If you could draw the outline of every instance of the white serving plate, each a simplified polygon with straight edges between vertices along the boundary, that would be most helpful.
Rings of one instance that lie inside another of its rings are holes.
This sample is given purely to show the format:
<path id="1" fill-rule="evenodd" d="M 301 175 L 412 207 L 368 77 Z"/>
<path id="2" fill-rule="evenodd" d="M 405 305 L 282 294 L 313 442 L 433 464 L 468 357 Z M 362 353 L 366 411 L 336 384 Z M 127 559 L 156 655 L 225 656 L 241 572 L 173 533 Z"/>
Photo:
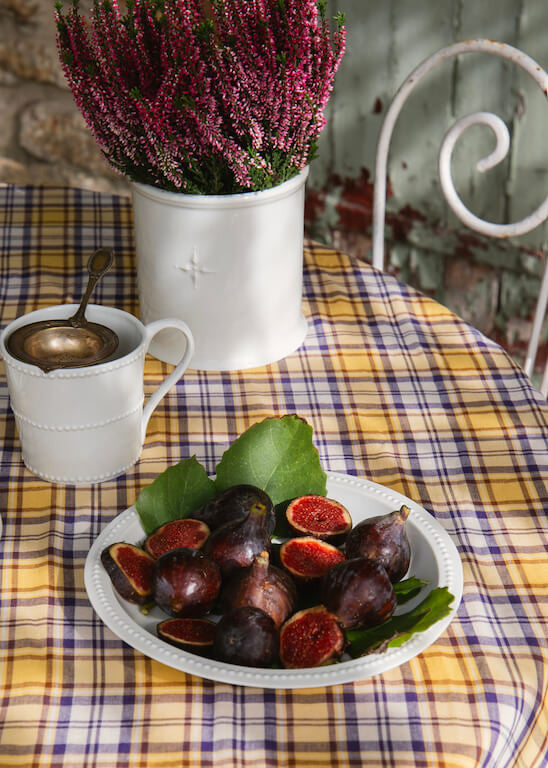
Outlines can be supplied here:
<path id="1" fill-rule="evenodd" d="M 157 606 L 147 615 L 117 595 L 100 560 L 102 549 L 118 541 L 141 544 L 145 535 L 134 505 L 121 513 L 105 528 L 92 545 L 85 564 L 85 585 L 90 600 L 99 617 L 115 634 L 129 645 L 147 656 L 175 669 L 219 682 L 273 689 L 327 686 L 359 680 L 390 670 L 413 658 L 429 647 L 446 629 L 454 617 L 462 597 L 463 577 L 461 561 L 455 546 L 446 532 L 428 512 L 408 498 L 381 485 L 348 475 L 328 472 L 327 487 L 328 496 L 341 502 L 349 509 L 354 524 L 365 518 L 388 513 L 405 504 L 412 509 L 407 522 L 407 530 L 412 552 L 409 574 L 430 583 L 416 598 L 402 606 L 402 612 L 408 612 L 435 587 L 446 586 L 454 596 L 450 614 L 425 631 L 414 635 L 399 647 L 389 648 L 385 652 L 318 668 L 295 670 L 250 668 L 202 658 L 194 654 L 173 647 L 156 637 L 156 624 L 167 616 Z"/>

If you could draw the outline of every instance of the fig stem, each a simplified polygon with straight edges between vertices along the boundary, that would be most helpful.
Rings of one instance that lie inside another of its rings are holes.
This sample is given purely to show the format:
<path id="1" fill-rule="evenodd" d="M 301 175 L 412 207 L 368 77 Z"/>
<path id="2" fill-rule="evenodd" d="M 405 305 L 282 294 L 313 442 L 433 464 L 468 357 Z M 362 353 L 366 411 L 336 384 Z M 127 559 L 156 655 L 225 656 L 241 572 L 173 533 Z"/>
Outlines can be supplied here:
<path id="1" fill-rule="evenodd" d="M 270 562 L 270 558 L 268 550 L 264 550 L 256 555 L 254 559 L 254 566 L 258 567 L 262 571 L 268 568 Z"/>
<path id="2" fill-rule="evenodd" d="M 399 515 L 401 520 L 403 521 L 407 520 L 411 510 L 410 509 L 407 505 L 402 505 L 399 511 Z"/>
<path id="3" fill-rule="evenodd" d="M 259 502 L 255 502 L 251 507 L 249 512 L 250 516 L 258 516 L 256 517 L 266 516 L 267 508 L 263 503 Z"/>

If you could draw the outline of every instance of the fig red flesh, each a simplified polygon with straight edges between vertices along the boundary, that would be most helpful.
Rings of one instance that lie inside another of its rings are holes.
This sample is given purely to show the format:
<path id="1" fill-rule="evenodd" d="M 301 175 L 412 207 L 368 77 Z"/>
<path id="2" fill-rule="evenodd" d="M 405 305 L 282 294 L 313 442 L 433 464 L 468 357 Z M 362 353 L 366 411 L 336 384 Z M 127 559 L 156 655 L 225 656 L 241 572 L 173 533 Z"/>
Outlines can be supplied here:
<path id="1" fill-rule="evenodd" d="M 201 654 L 209 652 L 212 648 L 214 635 L 216 630 L 216 623 L 207 619 L 197 618 L 171 618 L 160 622 L 157 626 L 157 633 L 160 638 L 173 645 L 182 649 Z"/>
<path id="2" fill-rule="evenodd" d="M 282 625 L 280 636 L 280 658 L 284 667 L 293 669 L 322 666 L 331 663 L 339 658 L 343 651 L 345 642 L 343 633 L 335 616 L 326 609 L 322 604 L 296 613 Z"/>
<path id="3" fill-rule="evenodd" d="M 157 558 L 166 552 L 175 549 L 183 547 L 189 547 L 195 549 L 200 549 L 207 539 L 210 533 L 210 529 L 204 522 L 189 518 L 174 520 L 163 525 L 147 537 L 145 544 L 145 549 L 152 557 Z"/>
<path id="4" fill-rule="evenodd" d="M 152 597 L 152 580 L 154 564 L 153 558 L 137 546 L 121 542 L 117 542 L 104 549 L 101 555 L 101 560 L 117 592 L 127 601 L 141 605 L 151 601 Z"/>
<path id="5" fill-rule="evenodd" d="M 286 512 L 286 517 L 291 528 L 297 532 L 321 539 L 340 541 L 352 527 L 351 516 L 347 509 L 339 502 L 319 495 L 309 494 L 293 500 L 288 506 Z"/>
<path id="6" fill-rule="evenodd" d="M 338 549 L 334 545 L 311 536 L 290 539 L 283 543 L 280 549 L 280 560 L 284 567 L 299 581 L 310 581 L 321 578 L 332 567 L 345 559 L 345 555 Z"/>

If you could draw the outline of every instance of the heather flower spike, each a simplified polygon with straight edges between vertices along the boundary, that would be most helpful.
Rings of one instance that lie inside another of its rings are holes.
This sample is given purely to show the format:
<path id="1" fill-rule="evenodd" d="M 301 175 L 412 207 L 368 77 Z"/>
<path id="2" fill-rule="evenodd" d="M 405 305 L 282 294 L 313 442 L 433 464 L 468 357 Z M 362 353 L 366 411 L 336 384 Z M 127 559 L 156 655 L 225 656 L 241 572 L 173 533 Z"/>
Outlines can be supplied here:
<path id="1" fill-rule="evenodd" d="M 272 187 L 296 175 L 313 157 L 325 119 L 323 115 L 345 47 L 344 17 L 340 14 L 330 23 L 326 16 L 326 0 L 127 0 L 127 12 L 122 13 L 115 0 L 94 0 L 89 22 L 80 10 L 76 0 L 66 9 L 56 3 L 57 43 L 64 72 L 76 102 L 108 162 L 130 179 L 169 190 L 200 194 L 227 194 Z"/>

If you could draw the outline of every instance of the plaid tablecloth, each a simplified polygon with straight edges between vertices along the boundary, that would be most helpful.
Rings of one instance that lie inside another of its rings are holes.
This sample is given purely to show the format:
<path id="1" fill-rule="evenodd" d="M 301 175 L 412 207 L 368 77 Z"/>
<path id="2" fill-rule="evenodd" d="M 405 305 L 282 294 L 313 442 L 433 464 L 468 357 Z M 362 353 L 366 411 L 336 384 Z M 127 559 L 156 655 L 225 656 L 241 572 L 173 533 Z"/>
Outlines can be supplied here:
<path id="1" fill-rule="evenodd" d="M 189 371 L 153 414 L 141 460 L 125 475 L 97 486 L 79 488 L 54 486 L 31 475 L 23 466 L 2 363 L 0 374 L 0 513 L 4 526 L 1 538 L 0 639 L 0 766 L 7 768 L 149 768 L 382 766 L 434 768 L 542 768 L 547 760 L 548 407 L 503 350 L 430 299 L 339 252 L 308 243 L 306 250 L 305 309 L 310 329 L 302 349 L 277 364 L 245 372 L 219 374 Z M 134 502 L 140 490 L 166 467 L 193 453 L 211 472 L 227 446 L 246 428 L 265 417 L 297 412 L 311 424 L 324 468 L 369 478 L 409 496 L 431 512 L 456 543 L 464 567 L 464 596 L 456 618 L 432 646 L 408 663 L 376 677 L 334 687 L 276 691 L 214 683 L 163 666 L 122 643 L 95 615 L 84 588 L 83 565 L 90 545 L 108 522 Z M 85 265 L 92 249 L 102 245 L 115 248 L 117 264 L 97 288 L 94 301 L 137 312 L 130 203 L 125 199 L 72 189 L 16 188 L 0 188 L 1 326 L 22 313 L 46 305 L 80 300 L 86 282 Z M 146 388 L 150 392 L 169 368 L 151 358 L 146 363 Z"/>

